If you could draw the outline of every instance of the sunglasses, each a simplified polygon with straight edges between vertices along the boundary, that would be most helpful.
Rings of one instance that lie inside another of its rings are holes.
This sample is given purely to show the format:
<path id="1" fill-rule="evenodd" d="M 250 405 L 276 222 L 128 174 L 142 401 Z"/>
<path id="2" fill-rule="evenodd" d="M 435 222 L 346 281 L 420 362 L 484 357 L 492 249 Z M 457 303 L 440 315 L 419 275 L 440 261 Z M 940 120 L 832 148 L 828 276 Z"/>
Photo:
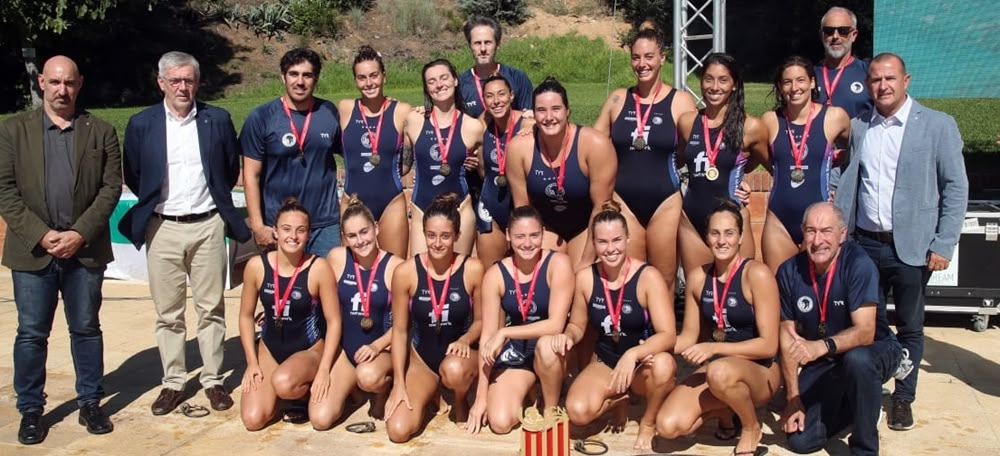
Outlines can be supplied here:
<path id="1" fill-rule="evenodd" d="M 832 36 L 835 32 L 842 36 L 846 36 L 852 32 L 854 28 L 850 26 L 843 26 L 835 27 L 823 26 L 821 29 L 823 34 L 826 36 Z"/>

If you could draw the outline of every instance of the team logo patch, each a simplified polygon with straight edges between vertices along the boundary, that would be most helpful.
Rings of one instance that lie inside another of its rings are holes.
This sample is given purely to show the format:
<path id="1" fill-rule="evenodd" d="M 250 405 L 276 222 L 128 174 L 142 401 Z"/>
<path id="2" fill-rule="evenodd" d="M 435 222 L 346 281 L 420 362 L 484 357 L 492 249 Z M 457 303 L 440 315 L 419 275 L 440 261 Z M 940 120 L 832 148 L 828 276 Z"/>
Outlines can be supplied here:
<path id="1" fill-rule="evenodd" d="M 302 296 L 302 295 L 300 291 L 294 288 L 291 294 L 291 298 L 294 300 L 299 300 Z"/>
<path id="2" fill-rule="evenodd" d="M 797 307 L 802 313 L 806 313 L 810 312 L 813 308 L 813 299 L 807 296 L 801 296 L 797 301 Z"/>
<path id="3" fill-rule="evenodd" d="M 508 346 L 501 354 L 499 357 L 499 361 L 504 364 L 515 366 L 524 365 L 525 359 L 524 355 L 517 350 L 513 346 Z"/>
<path id="4" fill-rule="evenodd" d="M 654 115 L 651 120 L 652 124 L 655 125 L 661 125 L 663 122 L 663 118 L 659 115 Z"/>
<path id="5" fill-rule="evenodd" d="M 477 211 L 481 220 L 490 224 L 493 220 L 491 214 L 482 200 L 478 204 Z"/>
<path id="6" fill-rule="evenodd" d="M 737 299 L 734 297 L 731 297 L 731 296 L 727 298 L 727 306 L 731 308 L 733 308 L 737 306 Z"/>
<path id="7" fill-rule="evenodd" d="M 623 304 L 621 312 L 624 314 L 631 314 L 633 309 L 632 310 L 632 306 L 627 304 Z"/>
<path id="8" fill-rule="evenodd" d="M 437 186 L 444 182 L 446 178 L 443 175 L 437 174 L 431 178 L 431 181 L 432 185 Z"/>
<path id="9" fill-rule="evenodd" d="M 449 300 L 453 302 L 457 302 L 460 301 L 461 297 L 458 292 L 451 292 L 449 295 Z"/>
<path id="10" fill-rule="evenodd" d="M 362 167 L 364 173 L 369 173 L 375 169 L 374 165 L 369 162 L 365 161 Z"/>
<path id="11" fill-rule="evenodd" d="M 372 282 L 370 293 L 374 293 L 378 291 L 379 289 L 378 283 L 376 282 Z"/>
<path id="12" fill-rule="evenodd" d="M 361 137 L 360 141 L 362 146 L 367 149 L 371 149 L 372 147 L 373 142 L 371 136 L 373 135 L 369 132 L 365 132 L 365 133 L 361 135 Z"/>
<path id="13" fill-rule="evenodd" d="M 493 148 L 490 153 L 490 160 L 494 163 L 498 163 L 498 153 L 496 148 Z"/>
<path id="14" fill-rule="evenodd" d="M 853 93 L 858 94 L 862 93 L 864 91 L 864 87 L 862 83 L 860 81 L 856 81 L 851 83 L 850 88 Z"/>
<path id="15" fill-rule="evenodd" d="M 429 150 L 429 155 L 432 160 L 436 162 L 440 162 L 441 158 L 441 155 L 439 150 L 439 146 L 436 144 L 432 144 Z"/>
<path id="16" fill-rule="evenodd" d="M 291 147 L 296 145 L 296 141 L 295 136 L 291 133 L 287 133 L 282 136 L 281 141 L 283 146 L 287 147 Z"/>
<path id="17" fill-rule="evenodd" d="M 559 189 L 557 183 L 553 182 L 546 186 L 544 191 L 545 195 L 551 199 L 555 199 L 562 200 L 565 195 L 565 189 Z"/>

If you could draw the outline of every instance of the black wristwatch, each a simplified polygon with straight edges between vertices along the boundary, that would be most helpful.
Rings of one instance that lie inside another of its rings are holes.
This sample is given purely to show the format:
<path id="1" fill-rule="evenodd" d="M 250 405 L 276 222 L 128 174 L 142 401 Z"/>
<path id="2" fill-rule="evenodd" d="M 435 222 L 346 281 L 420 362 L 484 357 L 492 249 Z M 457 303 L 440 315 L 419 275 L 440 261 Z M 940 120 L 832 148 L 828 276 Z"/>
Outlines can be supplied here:
<path id="1" fill-rule="evenodd" d="M 823 339 L 827 347 L 827 352 L 826 356 L 833 357 L 837 352 L 837 347 L 835 343 L 831 337 Z"/>

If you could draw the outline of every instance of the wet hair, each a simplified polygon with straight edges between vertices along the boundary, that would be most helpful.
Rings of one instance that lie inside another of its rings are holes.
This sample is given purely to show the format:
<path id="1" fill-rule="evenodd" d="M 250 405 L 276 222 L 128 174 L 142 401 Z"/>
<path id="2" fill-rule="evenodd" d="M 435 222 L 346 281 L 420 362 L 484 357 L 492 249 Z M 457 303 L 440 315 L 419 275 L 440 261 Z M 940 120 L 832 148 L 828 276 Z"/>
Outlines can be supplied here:
<path id="1" fill-rule="evenodd" d="M 423 215 L 423 223 L 425 227 L 427 222 L 431 217 L 438 216 L 443 216 L 451 222 L 454 233 L 459 233 L 461 224 L 461 217 L 459 211 L 461 200 L 456 192 L 445 192 L 435 197 Z"/>
<path id="2" fill-rule="evenodd" d="M 343 213 L 341 216 L 341 223 L 342 223 L 354 217 L 360 216 L 366 219 L 370 223 L 374 225 L 375 221 L 374 217 L 371 211 L 360 199 L 356 193 L 352 193 L 348 200 Z"/>
<path id="3" fill-rule="evenodd" d="M 555 77 L 550 75 L 545 78 L 534 90 L 532 96 L 532 107 L 535 108 L 535 101 L 539 95 L 550 92 L 557 93 L 561 98 L 564 105 L 567 110 L 570 109 L 567 92 L 565 88 Z"/>
<path id="4" fill-rule="evenodd" d="M 370 61 L 374 61 L 378 64 L 380 72 L 385 73 L 385 69 L 382 57 L 382 55 L 369 45 L 362 45 L 359 49 L 353 61 L 352 70 L 356 77 L 357 73 L 354 67 L 363 62 Z"/>
<path id="5" fill-rule="evenodd" d="M 544 227 L 544 223 L 541 215 L 536 208 L 530 205 L 523 205 L 515 208 L 511 211 L 508 224 L 508 231 L 515 222 L 524 219 L 533 219 L 537 221 Z"/>
<path id="6" fill-rule="evenodd" d="M 431 95 L 428 90 L 425 78 L 427 70 L 436 66 L 446 66 L 456 83 L 454 96 L 455 106 L 463 115 L 465 112 L 465 104 L 461 98 L 461 86 L 455 66 L 448 59 L 439 58 L 427 63 L 423 67 L 421 72 L 422 86 L 424 97 L 424 104 L 425 110 L 424 117 L 429 118 L 433 108 Z"/>
<path id="7" fill-rule="evenodd" d="M 309 48 L 295 48 L 285 53 L 282 57 L 279 64 L 281 74 L 286 74 L 290 67 L 306 62 L 311 63 L 313 72 L 317 78 L 321 72 L 322 64 L 320 55 L 315 51 Z"/>
<path id="8" fill-rule="evenodd" d="M 305 215 L 308 223 L 311 225 L 311 217 L 309 212 L 300 202 L 295 196 L 289 196 L 284 199 L 275 216 L 275 226 L 282 215 L 289 212 L 299 212 Z"/>
<path id="9" fill-rule="evenodd" d="M 791 56 L 786 59 L 777 69 L 774 75 L 772 91 L 775 97 L 775 104 L 773 109 L 777 110 L 781 110 L 785 108 L 786 104 L 781 92 L 783 74 L 786 69 L 797 66 L 804 68 L 808 76 L 813 82 L 817 81 L 815 70 L 811 61 L 806 58 L 799 56 Z M 819 98 L 818 87 L 814 87 L 810 92 L 810 100 L 816 102 Z"/>
<path id="10" fill-rule="evenodd" d="M 471 45 L 471 31 L 478 26 L 489 26 L 493 31 L 495 44 L 499 46 L 502 36 L 502 28 L 498 21 L 494 18 L 489 16 L 472 15 L 463 26 L 463 32 L 466 39 L 467 43 Z"/>
<path id="11" fill-rule="evenodd" d="M 598 223 L 607 222 L 620 222 L 624 229 L 627 236 L 629 232 L 626 220 L 620 211 L 622 211 L 621 204 L 611 199 L 608 199 L 602 203 L 600 212 L 595 215 L 592 221 L 590 228 L 592 233 Z"/>
<path id="12" fill-rule="evenodd" d="M 727 109 L 722 125 L 723 140 L 729 149 L 737 151 L 742 150 L 744 125 L 746 118 L 744 101 L 745 97 L 744 82 L 740 66 L 732 55 L 725 53 L 712 53 L 705 59 L 702 69 L 701 79 L 704 79 L 704 75 L 711 64 L 720 65 L 726 68 L 733 80 L 734 90 L 729 95 L 727 101 Z M 708 138 L 703 139 L 708 142 Z"/>
<path id="13" fill-rule="evenodd" d="M 732 200 L 717 198 L 716 200 L 717 204 L 715 208 L 709 213 L 706 219 L 706 226 L 708 226 L 713 216 L 719 213 L 728 213 L 735 218 L 739 233 L 741 236 L 743 233 L 743 218 L 740 207 L 734 202 Z"/>
<path id="14" fill-rule="evenodd" d="M 874 64 L 885 60 L 894 59 L 899 62 L 901 71 L 903 75 L 907 75 L 906 67 L 905 63 L 901 57 L 897 54 L 889 52 L 883 52 L 873 57 L 869 65 L 870 69 Z"/>
<path id="15" fill-rule="evenodd" d="M 196 58 L 187 53 L 176 51 L 171 51 L 163 54 L 158 62 L 158 76 L 161 78 L 167 78 L 167 71 L 173 68 L 189 65 L 193 66 L 196 79 L 200 79 L 200 65 Z"/>
<path id="16" fill-rule="evenodd" d="M 655 26 L 655 24 L 645 22 L 640 25 L 639 29 L 629 43 L 630 52 L 638 40 L 643 39 L 649 40 L 655 42 L 660 53 L 664 53 L 666 47 L 666 41 L 663 35 Z"/>

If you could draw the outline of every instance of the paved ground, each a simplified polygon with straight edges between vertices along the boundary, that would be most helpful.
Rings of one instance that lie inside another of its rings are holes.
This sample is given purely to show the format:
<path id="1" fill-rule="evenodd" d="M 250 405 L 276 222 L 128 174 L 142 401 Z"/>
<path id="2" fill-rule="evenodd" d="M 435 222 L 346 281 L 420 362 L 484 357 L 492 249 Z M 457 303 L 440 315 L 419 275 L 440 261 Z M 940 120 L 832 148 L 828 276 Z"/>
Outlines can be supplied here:
<path id="1" fill-rule="evenodd" d="M 114 433 L 92 437 L 77 423 L 73 371 L 65 322 L 58 312 L 49 347 L 46 422 L 52 425 L 46 442 L 33 447 L 20 447 L 15 438 L 20 417 L 14 408 L 11 347 L 16 327 L 16 313 L 12 297 L 9 271 L 0 270 L 0 371 L 0 455 L 69 454 L 123 455 L 252 454 L 353 454 L 515 455 L 518 451 L 518 433 L 499 437 L 487 432 L 474 437 L 466 435 L 444 417 L 435 418 L 424 433 L 407 444 L 395 445 L 388 441 L 380 424 L 376 433 L 361 435 L 348 434 L 342 423 L 329 432 L 315 432 L 309 427 L 278 423 L 261 432 L 247 433 L 240 423 L 237 406 L 226 412 L 214 412 L 205 418 L 193 419 L 177 414 L 154 418 L 148 409 L 158 393 L 161 371 L 153 333 L 153 311 L 145 284 L 108 281 L 104 286 L 106 300 L 102 311 L 105 345 L 107 399 L 104 404 L 116 426 Z M 1000 331 L 994 326 L 984 333 L 972 332 L 965 316 L 933 316 L 929 318 L 925 359 L 921 367 L 919 397 L 914 406 L 917 428 L 908 432 L 892 432 L 880 424 L 883 455 L 1000 455 Z M 732 443 L 713 439 L 714 425 L 710 424 L 691 437 L 657 442 L 656 453 L 691 455 L 724 455 L 732 453 Z M 237 289 L 227 293 L 229 333 L 226 344 L 227 389 L 238 386 L 244 367 L 236 329 Z M 777 416 L 761 410 L 766 425 L 764 443 L 774 455 L 792 454 L 784 448 L 784 435 L 774 432 Z M 624 434 L 598 434 L 611 448 L 610 454 L 628 454 L 636 428 L 631 420 Z M 846 437 L 839 439 L 817 454 L 847 455 Z M 190 403 L 208 405 L 195 380 L 189 382 Z M 188 362 L 195 374 L 200 363 L 195 342 L 188 342 Z M 367 406 L 360 408 L 344 421 L 349 423 L 366 419 Z"/>

